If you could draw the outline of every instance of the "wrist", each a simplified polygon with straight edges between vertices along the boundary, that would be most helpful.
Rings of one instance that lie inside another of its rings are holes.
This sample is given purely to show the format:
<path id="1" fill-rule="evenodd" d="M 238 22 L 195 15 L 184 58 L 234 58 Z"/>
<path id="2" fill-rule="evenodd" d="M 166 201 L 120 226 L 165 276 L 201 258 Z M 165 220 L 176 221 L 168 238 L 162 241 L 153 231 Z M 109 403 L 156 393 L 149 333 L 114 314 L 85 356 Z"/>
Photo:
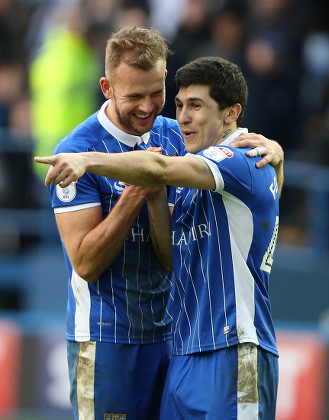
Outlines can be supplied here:
<path id="1" fill-rule="evenodd" d="M 167 190 L 165 186 L 164 186 L 160 188 L 156 187 L 152 189 L 150 188 L 146 196 L 146 198 L 147 202 L 151 203 L 155 201 L 159 201 L 161 198 L 167 200 Z"/>

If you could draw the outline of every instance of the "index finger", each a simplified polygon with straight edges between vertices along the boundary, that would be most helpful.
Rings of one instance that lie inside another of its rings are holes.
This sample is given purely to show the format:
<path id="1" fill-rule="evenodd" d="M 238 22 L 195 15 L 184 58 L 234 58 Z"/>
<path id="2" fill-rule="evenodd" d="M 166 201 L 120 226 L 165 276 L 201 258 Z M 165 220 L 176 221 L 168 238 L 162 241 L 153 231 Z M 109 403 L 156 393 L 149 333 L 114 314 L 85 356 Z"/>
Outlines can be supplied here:
<path id="1" fill-rule="evenodd" d="M 34 161 L 38 163 L 44 164 L 48 164 L 52 165 L 53 164 L 55 159 L 54 156 L 50 156 L 40 157 L 36 156 L 35 158 L 34 156 Z"/>

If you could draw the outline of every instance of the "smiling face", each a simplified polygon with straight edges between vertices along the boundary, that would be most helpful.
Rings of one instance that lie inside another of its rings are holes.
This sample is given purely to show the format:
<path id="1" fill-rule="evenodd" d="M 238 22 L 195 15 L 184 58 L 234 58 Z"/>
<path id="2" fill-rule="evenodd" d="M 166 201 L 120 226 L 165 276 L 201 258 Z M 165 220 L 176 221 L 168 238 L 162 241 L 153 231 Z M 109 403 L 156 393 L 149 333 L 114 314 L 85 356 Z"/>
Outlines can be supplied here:
<path id="1" fill-rule="evenodd" d="M 164 105 L 165 97 L 165 91 L 166 65 L 163 60 L 158 60 L 155 66 L 150 70 L 146 71 L 136 67 L 129 65 L 123 61 L 113 71 L 111 78 L 111 83 L 105 76 L 100 80 L 101 84 L 102 90 L 106 98 L 111 100 L 106 111 L 107 115 L 114 124 L 126 133 L 140 136 L 145 133 L 151 130 L 156 118 L 160 113 Z"/>
<path id="2" fill-rule="evenodd" d="M 219 144 L 230 134 L 237 129 L 236 125 L 228 124 L 228 118 L 230 114 L 230 107 L 219 111 L 218 103 L 209 96 L 209 87 L 204 85 L 191 85 L 187 87 L 181 87 L 178 94 L 175 99 L 176 105 L 176 117 L 179 123 L 184 139 L 186 150 L 191 153 L 197 153 L 206 148 L 212 146 Z"/>

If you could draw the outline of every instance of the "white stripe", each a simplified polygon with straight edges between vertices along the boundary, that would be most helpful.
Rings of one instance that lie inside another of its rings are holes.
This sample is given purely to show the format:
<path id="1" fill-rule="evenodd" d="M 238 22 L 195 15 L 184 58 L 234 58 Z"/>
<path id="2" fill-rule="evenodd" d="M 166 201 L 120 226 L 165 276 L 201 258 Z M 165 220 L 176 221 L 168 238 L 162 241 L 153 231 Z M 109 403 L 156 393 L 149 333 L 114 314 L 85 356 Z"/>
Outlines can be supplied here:
<path id="1" fill-rule="evenodd" d="M 72 291 L 74 296 L 76 305 L 75 320 L 75 341 L 90 341 L 90 318 L 91 300 L 89 288 L 88 283 L 84 280 L 73 270 L 71 280 Z"/>
<path id="2" fill-rule="evenodd" d="M 206 264 L 203 263 L 204 260 L 200 248 L 199 240 L 200 239 L 196 238 L 196 242 L 199 254 L 200 262 L 200 266 L 203 279 L 203 283 L 207 283 L 208 296 L 209 300 L 209 312 L 210 316 L 211 328 L 212 339 L 214 350 L 215 348 L 215 338 L 212 312 L 211 295 L 209 283 L 210 278 L 209 275 L 209 260 L 210 259 L 206 258 Z M 206 225 L 209 226 L 209 221 L 207 217 L 207 214 L 204 208 L 202 200 L 200 200 L 205 219 Z M 198 304 L 198 333 L 199 347 L 199 351 L 201 351 L 200 341 L 199 320 L 199 302 Z M 197 194 L 207 194 L 207 192 L 203 191 L 197 191 Z M 206 265 L 206 269 L 207 275 L 205 275 L 204 270 L 204 265 Z M 195 221 L 193 216 L 193 227 L 195 227 Z M 198 299 L 196 294 L 195 287 L 194 289 L 195 294 L 198 303 Z M 193 200 L 196 200 L 196 194 L 195 194 Z M 192 280 L 192 275 L 190 272 L 190 274 Z M 193 233 L 190 231 L 190 235 Z M 209 243 L 209 236 L 208 241 Z M 194 288 L 194 283 L 193 286 Z"/>
<path id="3" fill-rule="evenodd" d="M 218 252 L 220 256 L 221 274 L 221 279 L 223 291 L 223 302 L 225 321 L 225 328 L 228 324 L 227 320 L 226 301 L 226 296 L 224 280 L 223 274 L 222 260 L 223 262 L 221 251 L 221 247 L 219 239 L 219 230 L 216 211 L 214 206 L 212 194 L 208 191 L 207 193 L 211 202 L 212 209 L 213 213 L 213 217 L 215 222 L 216 235 L 218 248 Z M 211 298 L 210 289 L 208 285 L 209 294 L 210 308 L 211 323 L 212 329 L 212 335 L 214 348 L 215 350 L 215 340 L 213 324 L 213 320 L 211 302 Z M 225 337 L 228 346 L 228 335 L 226 333 Z M 208 274 L 208 278 L 209 280 L 209 276 Z M 208 246 L 209 248 L 209 243 Z"/>
<path id="4" fill-rule="evenodd" d="M 216 186 L 214 190 L 214 191 L 221 192 L 224 188 L 224 181 L 220 171 L 218 167 L 214 162 L 209 159 L 205 158 L 204 156 L 196 155 L 195 157 L 202 159 L 205 163 L 206 162 L 214 177 L 215 182 Z"/>
<path id="5" fill-rule="evenodd" d="M 247 265 L 247 260 L 253 237 L 254 226 L 253 225 L 253 217 L 249 208 L 241 201 L 235 197 L 227 193 L 222 193 L 223 201 L 227 214 L 230 237 L 230 242 L 232 255 L 236 303 L 236 324 L 239 343 L 248 342 L 259 344 L 256 329 L 254 323 L 255 312 L 254 279 Z"/>
<path id="6" fill-rule="evenodd" d="M 180 308 L 179 312 L 175 326 L 174 335 L 174 347 L 178 353 L 178 342 L 177 344 L 176 340 L 177 328 L 180 339 L 181 345 L 181 353 L 183 356 L 184 352 L 183 340 L 182 338 L 180 328 L 178 328 L 179 320 L 181 315 L 182 309 L 182 298 L 178 287 L 175 289 L 175 293 L 178 293 L 180 301 Z M 177 277 L 176 280 L 176 281 L 180 281 Z M 176 297 L 175 298 L 176 300 Z"/>
<path id="7" fill-rule="evenodd" d="M 100 297 L 100 318 L 99 325 L 100 323 L 99 328 L 100 326 L 99 333 L 99 341 L 102 341 L 102 328 L 103 312 L 103 304 L 102 297 Z M 98 281 L 99 283 L 99 280 Z M 99 296 L 99 293 L 98 294 Z"/>
<path id="8" fill-rule="evenodd" d="M 144 314 L 141 305 L 142 289 L 140 288 L 139 281 L 139 277 L 140 257 L 140 238 L 141 237 L 137 236 L 139 242 L 138 247 L 138 259 L 136 269 L 136 285 L 139 290 L 138 304 L 141 314 L 141 330 L 142 328 L 141 335 L 141 343 L 143 344 L 144 325 L 143 324 Z M 136 223 L 139 227 L 139 212 L 136 221 Z"/>
<path id="9" fill-rule="evenodd" d="M 237 420 L 259 420 L 259 406 L 258 383 L 257 360 L 257 345 L 246 343 L 238 346 L 238 372 L 237 395 Z"/>
<path id="10" fill-rule="evenodd" d="M 96 342 L 79 343 L 79 352 L 77 368 L 77 401 L 79 416 L 79 420 L 95 420 L 94 393 L 95 367 Z"/>
<path id="11" fill-rule="evenodd" d="M 122 275 L 125 279 L 125 287 L 126 307 L 126 312 L 129 324 L 127 335 L 128 342 L 130 345 L 131 341 L 131 336 L 130 338 L 132 324 L 129 315 L 129 308 L 128 289 L 128 280 L 125 276 L 124 272 L 125 268 L 126 252 L 126 242 L 124 242 L 123 251 L 123 256 L 122 271 Z"/>
<path id="12" fill-rule="evenodd" d="M 72 206 L 56 208 L 54 208 L 54 213 L 57 214 L 69 212 L 79 211 L 79 210 L 100 206 L 101 204 L 100 202 L 96 202 L 94 203 L 88 203 Z"/>
<path id="13" fill-rule="evenodd" d="M 197 321 L 194 325 L 193 332 L 193 337 L 192 334 L 191 323 L 189 317 L 185 302 L 185 299 L 181 300 L 181 306 L 183 302 L 185 315 L 188 322 L 190 332 L 187 347 L 184 354 L 187 354 L 188 354 L 189 347 L 191 338 L 192 336 L 192 346 L 194 341 L 195 331 L 197 328 L 198 332 L 199 351 L 201 351 L 200 345 L 199 332 L 200 331 L 199 324 L 199 304 L 197 295 L 193 280 L 191 275 L 190 268 L 189 266 L 188 268 L 184 259 L 184 266 L 186 270 L 189 274 L 191 279 L 191 283 L 193 287 L 194 295 L 195 293 L 196 300 L 197 306 L 196 304 Z M 184 290 L 184 293 L 186 293 L 182 283 L 181 282 L 181 280 L 179 280 L 181 284 L 182 289 Z M 183 341 L 182 343 L 182 349 L 183 349 Z M 182 353 L 183 355 L 184 351 L 183 350 Z"/>
<path id="14" fill-rule="evenodd" d="M 114 311 L 114 342 L 117 343 L 117 310 L 115 302 L 115 298 L 113 282 L 113 276 L 112 269 L 110 269 L 110 281 L 111 287 L 112 303 Z"/>

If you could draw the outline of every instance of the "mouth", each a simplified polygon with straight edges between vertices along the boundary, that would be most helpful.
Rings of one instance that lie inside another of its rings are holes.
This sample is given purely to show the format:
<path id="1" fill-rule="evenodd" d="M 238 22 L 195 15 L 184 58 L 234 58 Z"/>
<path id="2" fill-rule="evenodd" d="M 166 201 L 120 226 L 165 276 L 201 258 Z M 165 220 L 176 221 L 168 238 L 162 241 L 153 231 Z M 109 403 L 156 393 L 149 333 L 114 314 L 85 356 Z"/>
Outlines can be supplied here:
<path id="1" fill-rule="evenodd" d="M 196 132 L 188 130 L 184 130 L 183 133 L 184 138 L 188 140 L 192 138 L 195 133 L 196 135 Z"/>
<path id="2" fill-rule="evenodd" d="M 147 123 L 154 118 L 153 117 L 154 112 L 151 112 L 151 113 L 144 115 L 146 114 L 134 114 L 135 119 L 139 122 L 142 123 Z"/>

